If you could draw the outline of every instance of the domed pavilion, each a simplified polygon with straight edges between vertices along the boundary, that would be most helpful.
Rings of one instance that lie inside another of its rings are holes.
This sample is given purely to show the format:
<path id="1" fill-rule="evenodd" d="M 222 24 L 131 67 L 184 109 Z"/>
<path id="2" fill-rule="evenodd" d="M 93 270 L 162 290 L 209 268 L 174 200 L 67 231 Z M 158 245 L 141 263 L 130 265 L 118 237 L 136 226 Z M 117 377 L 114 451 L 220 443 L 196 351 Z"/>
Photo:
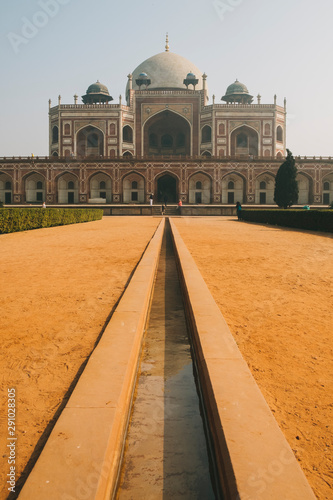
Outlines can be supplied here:
<path id="1" fill-rule="evenodd" d="M 82 100 L 84 104 L 89 104 L 106 103 L 114 99 L 109 94 L 108 88 L 97 80 L 97 82 L 95 83 L 90 85 L 87 90 L 85 95 L 82 96 Z"/>

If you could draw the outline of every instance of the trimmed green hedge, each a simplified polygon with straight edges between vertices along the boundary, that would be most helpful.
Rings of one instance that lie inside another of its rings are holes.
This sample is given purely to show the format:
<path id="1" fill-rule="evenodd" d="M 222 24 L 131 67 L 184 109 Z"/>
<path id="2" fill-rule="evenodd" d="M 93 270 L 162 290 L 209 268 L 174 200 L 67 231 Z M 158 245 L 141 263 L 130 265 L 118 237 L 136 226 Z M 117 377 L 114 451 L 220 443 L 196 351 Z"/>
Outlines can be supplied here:
<path id="1" fill-rule="evenodd" d="M 43 208 L 4 208 L 0 210 L 0 234 L 42 228 L 79 223 L 103 219 L 103 210 L 99 209 L 71 209 Z"/>
<path id="2" fill-rule="evenodd" d="M 333 232 L 333 210 L 324 210 L 288 209 L 283 210 L 277 209 L 269 210 L 251 209 L 242 209 L 241 214 L 242 220 L 252 222 L 266 223 L 274 225 L 303 229 L 329 232 Z"/>

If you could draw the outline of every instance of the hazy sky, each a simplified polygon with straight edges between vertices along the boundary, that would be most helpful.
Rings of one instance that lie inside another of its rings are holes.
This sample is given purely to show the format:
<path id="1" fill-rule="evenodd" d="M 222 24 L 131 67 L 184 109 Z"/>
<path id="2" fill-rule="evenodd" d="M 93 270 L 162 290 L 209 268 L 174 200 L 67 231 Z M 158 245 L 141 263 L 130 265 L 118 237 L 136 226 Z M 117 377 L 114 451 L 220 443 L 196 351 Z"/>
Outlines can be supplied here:
<path id="1" fill-rule="evenodd" d="M 0 156 L 48 154 L 48 99 L 52 98 L 52 105 L 56 105 L 59 93 L 63 104 L 74 102 L 73 95 L 82 96 L 90 84 L 98 80 L 107 86 L 116 104 L 124 95 L 128 73 L 144 60 L 164 50 L 165 32 L 169 32 L 170 50 L 190 60 L 208 75 L 207 83 L 210 95 L 215 94 L 218 103 L 226 89 L 236 78 L 246 85 L 253 96 L 262 95 L 261 103 L 273 103 L 273 96 L 277 93 L 277 103 L 283 106 L 283 98 L 287 98 L 287 147 L 296 155 L 333 156 L 333 129 L 331 121 L 333 114 L 333 3 L 329 0 L 281 0 L 277 2 L 269 0 L 172 0 L 160 2 L 156 0 L 127 1 L 111 0 L 10 0 L 2 3 L 0 24 L 2 77 L 0 81 Z"/>

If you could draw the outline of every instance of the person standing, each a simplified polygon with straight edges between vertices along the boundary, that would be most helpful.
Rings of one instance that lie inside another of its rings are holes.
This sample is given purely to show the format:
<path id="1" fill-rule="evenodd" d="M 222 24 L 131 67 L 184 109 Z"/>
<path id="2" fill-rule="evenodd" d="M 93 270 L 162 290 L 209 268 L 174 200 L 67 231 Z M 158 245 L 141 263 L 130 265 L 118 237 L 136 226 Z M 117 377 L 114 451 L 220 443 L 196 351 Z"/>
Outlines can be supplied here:
<path id="1" fill-rule="evenodd" d="M 241 213 L 242 207 L 240 202 L 238 201 L 237 200 L 236 207 L 236 211 L 238 219 L 239 221 L 241 218 Z"/>
<path id="2" fill-rule="evenodd" d="M 153 204 L 153 194 L 150 194 L 149 201 L 151 207 Z"/>
<path id="3" fill-rule="evenodd" d="M 178 212 L 180 216 L 181 214 L 181 212 L 182 202 L 179 198 L 178 207 Z"/>

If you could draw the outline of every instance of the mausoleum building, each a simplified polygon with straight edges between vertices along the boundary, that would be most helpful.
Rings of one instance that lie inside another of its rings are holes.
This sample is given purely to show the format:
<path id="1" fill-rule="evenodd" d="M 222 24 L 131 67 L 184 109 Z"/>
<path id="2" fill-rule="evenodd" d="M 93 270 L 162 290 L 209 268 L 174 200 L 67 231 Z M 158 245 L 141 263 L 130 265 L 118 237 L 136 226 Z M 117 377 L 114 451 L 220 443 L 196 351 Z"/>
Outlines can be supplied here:
<path id="1" fill-rule="evenodd" d="M 72 104 L 63 104 L 60 95 L 55 106 L 49 100 L 49 158 L 0 159 L 0 200 L 6 203 L 32 203 L 45 201 L 49 204 L 110 203 L 147 203 L 152 192 L 155 202 L 160 202 L 166 196 L 170 203 L 180 200 L 190 204 L 233 204 L 237 201 L 248 204 L 273 204 L 274 181 L 276 173 L 286 153 L 286 99 L 281 106 L 274 95 L 270 104 L 261 103 L 260 95 L 253 97 L 244 83 L 235 80 L 224 88 L 217 97 L 209 95 L 207 75 L 187 59 L 170 51 L 167 39 L 164 51 L 145 60 L 128 75 L 124 98 L 115 103 L 111 88 L 98 81 L 90 85 L 80 99 L 76 94 Z M 297 158 L 300 204 L 327 204 L 333 201 L 333 161 L 329 158 Z"/>

